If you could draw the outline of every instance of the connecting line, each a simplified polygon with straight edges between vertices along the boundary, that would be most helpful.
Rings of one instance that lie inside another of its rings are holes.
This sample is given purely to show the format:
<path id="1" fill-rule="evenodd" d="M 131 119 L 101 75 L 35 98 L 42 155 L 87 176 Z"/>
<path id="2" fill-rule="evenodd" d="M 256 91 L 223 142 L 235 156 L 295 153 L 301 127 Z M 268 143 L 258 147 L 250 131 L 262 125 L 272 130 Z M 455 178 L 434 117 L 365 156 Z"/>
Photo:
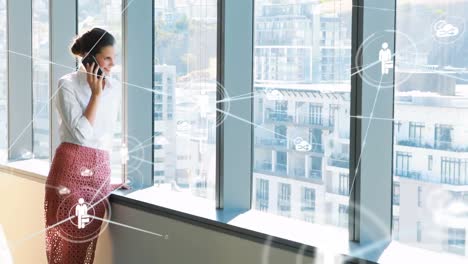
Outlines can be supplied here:
<path id="1" fill-rule="evenodd" d="M 375 108 L 380 91 L 380 88 L 383 77 L 383 75 L 381 75 L 378 88 L 376 94 L 373 104 L 370 117 L 364 138 L 363 143 L 357 164 L 356 164 L 354 176 L 351 184 L 349 193 L 351 194 L 353 190 L 353 189 L 356 179 L 357 172 L 360 165 L 361 159 L 364 151 L 367 138 L 370 127 L 374 113 Z"/>
<path id="2" fill-rule="evenodd" d="M 138 228 L 128 225 L 117 222 L 111 220 L 105 219 L 98 217 L 90 215 L 89 216 L 89 217 L 95 219 L 112 224 L 113 224 L 131 229 L 145 233 L 153 235 L 160 237 L 165 237 L 161 234 L 155 233 L 153 232 Z"/>

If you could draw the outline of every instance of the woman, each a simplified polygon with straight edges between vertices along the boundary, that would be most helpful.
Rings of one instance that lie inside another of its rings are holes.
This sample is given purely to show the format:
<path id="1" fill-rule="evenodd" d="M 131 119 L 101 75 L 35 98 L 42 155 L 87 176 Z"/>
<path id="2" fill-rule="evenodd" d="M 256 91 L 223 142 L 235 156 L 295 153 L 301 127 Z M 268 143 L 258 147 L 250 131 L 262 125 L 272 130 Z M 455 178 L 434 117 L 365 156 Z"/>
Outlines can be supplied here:
<path id="1" fill-rule="evenodd" d="M 97 240 L 101 229 L 102 220 L 107 212 L 108 204 L 106 198 L 116 186 L 110 185 L 110 172 L 109 151 L 112 145 L 113 130 L 117 115 L 121 93 L 120 86 L 108 77 L 114 65 L 114 51 L 115 38 L 103 29 L 95 28 L 74 39 L 71 51 L 74 55 L 83 59 L 92 58 L 93 63 L 86 63 L 77 71 L 63 76 L 59 81 L 55 102 L 59 118 L 59 131 L 61 143 L 56 150 L 46 184 L 45 201 L 44 205 L 46 222 L 46 252 L 49 263 L 79 264 L 86 263 L 93 263 Z M 98 75 L 98 69 L 102 69 L 102 76 Z"/>

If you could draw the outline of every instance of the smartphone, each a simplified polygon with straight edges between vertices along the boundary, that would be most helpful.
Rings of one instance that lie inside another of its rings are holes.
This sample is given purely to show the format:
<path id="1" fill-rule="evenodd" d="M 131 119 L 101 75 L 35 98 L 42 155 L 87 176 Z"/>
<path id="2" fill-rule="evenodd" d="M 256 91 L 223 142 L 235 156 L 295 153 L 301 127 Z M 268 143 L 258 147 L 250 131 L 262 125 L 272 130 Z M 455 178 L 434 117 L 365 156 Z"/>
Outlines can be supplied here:
<path id="1" fill-rule="evenodd" d="M 96 66 L 97 64 L 99 68 L 97 73 L 97 77 L 100 78 L 102 75 L 103 77 L 103 72 L 96 59 L 93 55 L 87 55 L 82 61 L 82 63 L 85 67 L 86 69 L 86 64 L 92 65 L 93 61 L 94 62 Z M 105 76 L 104 77 L 105 79 Z"/>

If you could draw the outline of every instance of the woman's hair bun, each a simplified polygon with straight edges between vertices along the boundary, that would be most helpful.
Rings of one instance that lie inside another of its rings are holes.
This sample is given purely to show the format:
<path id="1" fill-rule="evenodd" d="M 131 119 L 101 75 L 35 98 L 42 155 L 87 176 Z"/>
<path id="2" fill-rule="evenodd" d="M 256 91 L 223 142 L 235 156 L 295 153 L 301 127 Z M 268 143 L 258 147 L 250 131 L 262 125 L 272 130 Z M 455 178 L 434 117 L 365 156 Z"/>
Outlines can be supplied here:
<path id="1" fill-rule="evenodd" d="M 101 49 L 107 46 L 113 46 L 115 43 L 115 39 L 110 33 L 103 29 L 99 28 L 94 28 L 76 37 L 72 43 L 70 49 L 74 56 L 82 56 L 86 53 L 90 52 L 90 54 L 94 55 L 101 52 Z"/>
<path id="2" fill-rule="evenodd" d="M 78 38 L 77 37 L 74 41 L 74 42 L 71 48 L 71 52 L 75 55 L 78 56 L 82 54 L 82 48 L 80 43 L 80 39 Z"/>

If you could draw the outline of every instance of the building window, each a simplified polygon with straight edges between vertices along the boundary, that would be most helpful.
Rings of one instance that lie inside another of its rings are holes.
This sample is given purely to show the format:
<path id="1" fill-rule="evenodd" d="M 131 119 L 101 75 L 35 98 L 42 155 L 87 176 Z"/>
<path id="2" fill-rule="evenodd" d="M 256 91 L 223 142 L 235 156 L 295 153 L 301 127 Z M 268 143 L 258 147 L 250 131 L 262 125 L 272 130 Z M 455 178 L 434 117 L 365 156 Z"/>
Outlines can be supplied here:
<path id="1" fill-rule="evenodd" d="M 393 205 L 398 205 L 396 206 L 400 205 L 400 183 L 396 182 L 394 182 L 393 187 Z"/>
<path id="2" fill-rule="evenodd" d="M 277 203 L 278 208 L 278 212 L 280 215 L 289 217 L 290 216 L 291 206 L 291 185 L 289 184 L 279 183 L 278 198 L 278 205 Z"/>
<path id="3" fill-rule="evenodd" d="M 466 185 L 468 182 L 467 177 L 468 163 L 468 159 L 463 159 L 448 157 L 441 157 L 441 177 L 442 183 L 457 185 Z"/>
<path id="4" fill-rule="evenodd" d="M 277 153 L 276 151 L 276 172 L 281 174 L 285 174 L 287 171 L 287 152 L 282 152 L 278 151 Z"/>
<path id="5" fill-rule="evenodd" d="M 309 131 L 309 142 L 311 142 L 313 152 L 321 153 L 323 152 L 322 137 L 323 130 L 322 129 L 312 128 Z"/>
<path id="6" fill-rule="evenodd" d="M 422 129 L 424 128 L 424 124 L 423 123 L 413 122 L 409 122 L 409 139 L 411 143 L 417 146 L 420 146 L 422 142 Z"/>
<path id="7" fill-rule="evenodd" d="M 447 243 L 449 252 L 461 255 L 465 255 L 465 251 L 466 245 L 465 247 L 466 241 L 466 230 L 461 228 L 448 228 L 448 239 Z"/>
<path id="8" fill-rule="evenodd" d="M 434 146 L 436 149 L 440 149 L 445 150 L 450 149 L 452 146 L 452 130 L 453 130 L 452 126 L 446 125 L 436 125 L 435 129 L 434 140 Z"/>
<path id="9" fill-rule="evenodd" d="M 301 211 L 304 212 L 313 212 L 315 211 L 315 207 L 316 195 L 315 189 L 304 187 L 302 187 L 301 190 Z"/>
<path id="10" fill-rule="evenodd" d="M 342 195 L 348 196 L 349 194 L 349 174 L 345 173 L 340 173 L 339 176 L 339 194 Z"/>
<path id="11" fill-rule="evenodd" d="M 317 125 L 322 125 L 322 110 L 323 106 L 322 105 L 314 104 L 311 103 L 309 106 L 310 115 L 309 116 L 310 120 L 310 124 Z"/>
<path id="12" fill-rule="evenodd" d="M 335 123 L 336 115 L 339 109 L 339 105 L 331 104 L 329 107 L 329 125 L 332 130 L 335 126 Z"/>
<path id="13" fill-rule="evenodd" d="M 416 233 L 416 238 L 417 242 L 421 242 L 422 238 L 422 224 L 419 220 L 416 224 L 417 228 Z"/>
<path id="14" fill-rule="evenodd" d="M 399 218 L 398 216 L 394 216 L 393 219 L 393 226 L 392 235 L 394 240 L 399 240 L 399 233 L 400 227 Z"/>
<path id="15" fill-rule="evenodd" d="M 411 154 L 407 152 L 401 152 L 397 151 L 396 154 L 396 170 L 395 174 L 399 176 L 411 177 L 410 176 L 410 166 Z"/>
<path id="16" fill-rule="evenodd" d="M 347 227 L 348 225 L 348 206 L 346 205 L 339 204 L 338 212 L 339 220 L 339 226 L 343 227 Z"/>
<path id="17" fill-rule="evenodd" d="M 433 157 L 434 156 L 430 155 L 428 157 L 428 170 L 431 171 L 432 171 L 433 161 Z"/>
<path id="18" fill-rule="evenodd" d="M 269 181 L 264 179 L 258 179 L 257 177 L 256 182 L 256 209 L 262 211 L 268 211 L 269 199 Z"/>
<path id="19" fill-rule="evenodd" d="M 418 207 L 422 207 L 422 187 L 420 186 L 418 186 Z"/>
<path id="20" fill-rule="evenodd" d="M 395 127 L 397 132 L 401 132 L 400 131 L 402 125 L 402 122 L 400 121 L 395 121 L 394 124 Z"/>

